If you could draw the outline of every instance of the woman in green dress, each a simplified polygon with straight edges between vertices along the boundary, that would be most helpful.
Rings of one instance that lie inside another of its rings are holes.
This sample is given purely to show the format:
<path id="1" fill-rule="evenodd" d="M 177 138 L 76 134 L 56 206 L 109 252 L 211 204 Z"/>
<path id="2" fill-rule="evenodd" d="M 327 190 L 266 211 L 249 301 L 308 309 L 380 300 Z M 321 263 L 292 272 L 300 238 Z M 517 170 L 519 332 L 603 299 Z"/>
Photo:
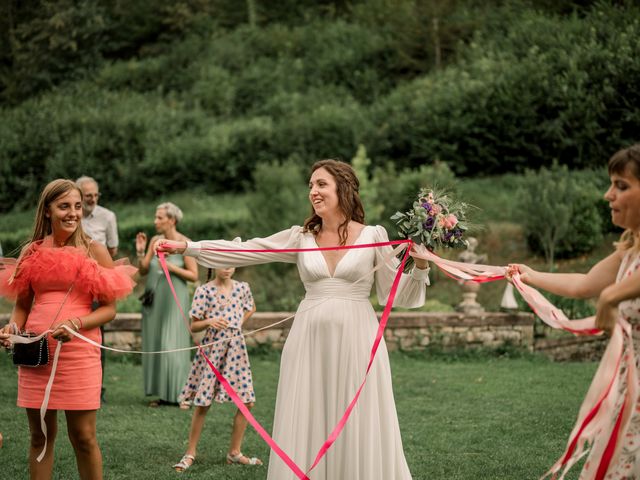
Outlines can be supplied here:
<path id="1" fill-rule="evenodd" d="M 147 276 L 142 312 L 142 339 L 143 351 L 156 351 L 177 349 L 191 346 L 190 335 L 172 295 L 157 258 L 154 254 L 154 246 L 157 240 L 164 239 L 187 241 L 186 237 L 176 229 L 183 215 L 181 210 L 173 203 L 167 202 L 159 205 L 156 210 L 154 224 L 158 234 L 151 239 L 147 249 L 147 237 L 142 231 L 136 235 L 136 247 L 140 273 Z M 143 374 L 145 394 L 160 397 L 152 402 L 148 406 L 169 405 L 176 405 L 178 396 L 190 369 L 191 362 L 189 350 L 173 353 L 163 354 L 143 355 Z M 197 264 L 195 259 L 181 255 L 172 255 L 167 257 L 167 266 L 181 305 L 185 308 L 190 304 L 190 297 L 187 286 L 188 281 L 194 282 L 198 279 Z"/>

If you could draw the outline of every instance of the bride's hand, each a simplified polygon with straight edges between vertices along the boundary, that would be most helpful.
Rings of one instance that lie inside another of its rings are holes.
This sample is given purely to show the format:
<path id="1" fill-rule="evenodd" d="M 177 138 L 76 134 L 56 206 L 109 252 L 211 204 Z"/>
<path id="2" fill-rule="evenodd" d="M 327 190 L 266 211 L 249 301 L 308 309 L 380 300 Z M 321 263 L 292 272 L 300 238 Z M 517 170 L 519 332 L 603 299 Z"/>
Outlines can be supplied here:
<path id="1" fill-rule="evenodd" d="M 410 253 L 411 257 L 413 257 L 415 264 L 417 268 L 423 270 L 429 268 L 428 261 L 420 256 L 423 250 L 427 250 L 421 245 L 412 244 Z"/>
<path id="2" fill-rule="evenodd" d="M 168 254 L 182 254 L 186 249 L 187 243 L 183 241 L 175 241 L 163 239 L 159 239 L 154 246 L 154 253 L 157 255 L 160 250 Z"/>

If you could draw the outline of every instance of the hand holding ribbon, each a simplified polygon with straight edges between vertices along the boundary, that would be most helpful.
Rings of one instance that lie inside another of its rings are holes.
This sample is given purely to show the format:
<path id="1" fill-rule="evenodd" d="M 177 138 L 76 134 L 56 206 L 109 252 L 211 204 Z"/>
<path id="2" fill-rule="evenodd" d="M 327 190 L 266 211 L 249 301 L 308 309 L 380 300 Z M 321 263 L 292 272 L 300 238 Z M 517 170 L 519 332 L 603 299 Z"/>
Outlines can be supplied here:
<path id="1" fill-rule="evenodd" d="M 183 254 L 187 247 L 187 243 L 183 241 L 176 241 L 164 239 L 159 239 L 154 246 L 154 252 L 157 256 L 161 252 L 168 254 Z"/>

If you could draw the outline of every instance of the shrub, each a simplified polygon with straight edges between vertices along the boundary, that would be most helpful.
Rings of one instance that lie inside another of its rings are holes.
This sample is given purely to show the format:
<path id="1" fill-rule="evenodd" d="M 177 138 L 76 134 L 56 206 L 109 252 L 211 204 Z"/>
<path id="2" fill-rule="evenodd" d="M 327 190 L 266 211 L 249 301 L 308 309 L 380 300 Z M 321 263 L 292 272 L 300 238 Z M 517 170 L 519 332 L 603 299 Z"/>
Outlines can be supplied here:
<path id="1" fill-rule="evenodd" d="M 275 143 L 280 149 L 287 148 L 288 152 L 280 152 L 281 156 L 294 152 L 304 159 L 337 158 L 350 158 L 359 143 L 365 131 L 369 129 L 369 121 L 360 106 L 354 102 L 339 104 L 327 101 L 326 103 L 303 113 L 283 118 L 277 125 Z"/>
<path id="2" fill-rule="evenodd" d="M 522 189 L 519 196 L 520 216 L 531 247 L 534 251 L 543 253 L 551 269 L 556 256 L 574 256 L 591 251 L 594 247 L 602 242 L 602 226 L 597 205 L 598 194 L 593 184 L 582 184 L 565 166 L 559 167 L 555 165 L 551 169 L 543 168 L 536 172 L 528 171 L 522 184 Z"/>
<path id="3" fill-rule="evenodd" d="M 272 162 L 258 164 L 253 172 L 253 187 L 249 202 L 249 209 L 252 213 L 252 220 L 247 226 L 247 235 L 262 236 L 269 235 L 294 225 L 302 225 L 305 219 L 310 213 L 306 175 L 297 159 L 291 158 L 282 163 Z"/>
<path id="4" fill-rule="evenodd" d="M 638 89 L 632 86 L 640 82 L 640 69 L 635 59 L 640 53 L 640 43 L 628 41 L 640 33 L 640 24 L 627 9 L 600 5 L 584 17 L 547 17 L 531 10 L 502 10 L 500 29 L 491 24 L 476 36 L 457 64 L 399 87 L 372 107 L 373 122 L 380 127 L 366 141 L 376 162 L 391 158 L 402 158 L 402 166 L 415 166 L 436 157 L 448 162 L 457 174 L 468 175 L 500 173 L 550 165 L 554 159 L 573 168 L 596 167 L 622 145 L 632 143 L 639 120 L 638 112 L 628 107 L 640 101 Z"/>

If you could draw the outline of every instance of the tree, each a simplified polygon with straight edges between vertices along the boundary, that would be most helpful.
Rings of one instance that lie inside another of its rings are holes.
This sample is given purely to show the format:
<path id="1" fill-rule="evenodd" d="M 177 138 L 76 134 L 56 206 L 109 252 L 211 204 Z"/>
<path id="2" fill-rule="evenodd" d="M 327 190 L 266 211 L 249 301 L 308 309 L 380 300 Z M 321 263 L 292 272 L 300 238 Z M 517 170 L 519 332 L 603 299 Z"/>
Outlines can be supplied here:
<path id="1" fill-rule="evenodd" d="M 553 268 L 554 261 L 559 252 L 570 256 L 590 250 L 602 240 L 602 227 L 597 205 L 598 194 L 595 186 L 588 182 L 579 182 L 574 173 L 570 172 L 566 166 L 559 166 L 555 164 L 550 168 L 542 168 L 537 172 L 527 171 L 523 181 L 518 202 L 525 233 L 534 250 L 541 249 L 549 266 L 549 270 Z"/>

